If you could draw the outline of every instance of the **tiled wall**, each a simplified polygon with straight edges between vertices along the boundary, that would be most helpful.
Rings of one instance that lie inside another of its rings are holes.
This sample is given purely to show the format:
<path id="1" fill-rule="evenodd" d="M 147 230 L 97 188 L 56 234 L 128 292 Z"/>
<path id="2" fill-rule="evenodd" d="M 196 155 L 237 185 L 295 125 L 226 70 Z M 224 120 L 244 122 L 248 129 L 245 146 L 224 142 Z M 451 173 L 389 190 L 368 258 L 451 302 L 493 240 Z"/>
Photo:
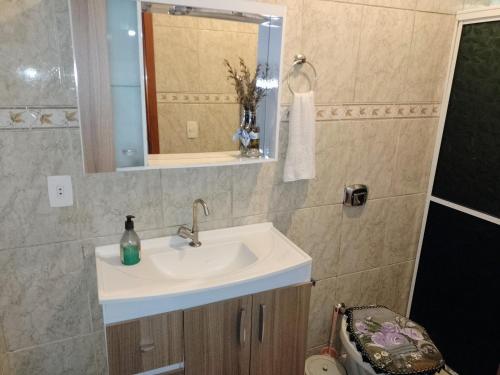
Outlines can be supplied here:
<path id="1" fill-rule="evenodd" d="M 227 79 L 227 69 L 224 65 L 224 59 L 229 60 L 233 66 L 237 66 L 239 57 L 243 58 L 251 70 L 255 69 L 257 59 L 258 25 L 239 22 L 201 18 L 172 16 L 167 14 L 153 14 L 153 24 L 156 79 L 158 103 L 158 117 L 160 152 L 165 153 L 211 152 L 237 150 L 239 146 L 232 138 L 239 125 L 239 109 L 232 84 Z M 187 138 L 186 126 L 188 121 L 197 121 L 199 128 L 199 137 L 192 139 Z"/>
<path id="2" fill-rule="evenodd" d="M 453 13 L 464 5 L 462 0 L 362 0 L 340 1 L 308 0 L 276 0 L 289 5 L 285 65 L 290 64 L 293 54 L 304 51 L 319 70 L 317 141 L 317 179 L 283 184 L 282 163 L 237 167 L 115 173 L 83 176 L 79 130 L 73 126 L 17 129 L 12 125 L 0 128 L 0 374 L 102 374 L 106 372 L 102 319 L 97 301 L 93 249 L 95 245 L 119 241 L 125 214 L 137 215 L 137 227 L 143 239 L 175 232 L 177 225 L 190 222 L 192 199 L 203 196 L 213 211 L 203 228 L 214 228 L 270 220 L 313 257 L 313 276 L 319 281 L 313 290 L 310 320 L 309 349 L 326 343 L 332 304 L 341 301 L 351 304 L 382 303 L 404 313 L 413 267 L 437 119 L 432 107 L 440 102 L 453 26 Z M 72 65 L 67 4 L 65 0 L 0 0 L 0 104 L 1 108 L 76 106 Z M 46 176 L 72 174 L 76 201 L 73 207 L 49 209 Z M 370 200 L 365 208 L 345 208 L 341 205 L 343 185 L 350 183 L 367 183 L 371 190 Z M 281 158 L 286 150 L 287 122 L 282 122 Z M 23 75 L 28 67 L 40 74 L 32 78 Z"/>

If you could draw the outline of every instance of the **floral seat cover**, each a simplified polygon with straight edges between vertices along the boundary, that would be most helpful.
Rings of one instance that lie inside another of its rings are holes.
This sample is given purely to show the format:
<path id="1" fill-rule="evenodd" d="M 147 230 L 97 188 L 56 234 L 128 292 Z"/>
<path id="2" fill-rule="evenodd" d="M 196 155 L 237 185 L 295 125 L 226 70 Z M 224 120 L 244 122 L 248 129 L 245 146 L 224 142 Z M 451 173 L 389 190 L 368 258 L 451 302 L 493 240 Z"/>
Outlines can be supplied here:
<path id="1" fill-rule="evenodd" d="M 376 373 L 414 375 L 412 374 L 432 375 L 444 368 L 445 363 L 440 352 L 436 347 L 423 327 L 383 306 L 368 306 L 366 307 L 353 307 L 346 310 L 347 322 L 347 330 L 351 339 L 355 344 L 364 361 L 369 363 Z"/>

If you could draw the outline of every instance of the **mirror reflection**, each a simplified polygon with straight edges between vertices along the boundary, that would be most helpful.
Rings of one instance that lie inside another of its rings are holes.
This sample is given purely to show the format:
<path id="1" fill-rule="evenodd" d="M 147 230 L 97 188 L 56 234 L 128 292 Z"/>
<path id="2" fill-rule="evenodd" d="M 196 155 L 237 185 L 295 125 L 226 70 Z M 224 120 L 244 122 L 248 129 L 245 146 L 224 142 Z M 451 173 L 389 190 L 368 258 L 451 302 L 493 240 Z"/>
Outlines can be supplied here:
<path id="1" fill-rule="evenodd" d="M 147 107 L 149 126 L 148 141 L 151 154 L 171 154 L 228 151 L 239 151 L 239 142 L 233 138 L 240 121 L 241 109 L 233 80 L 228 78 L 228 67 L 225 60 L 233 67 L 238 67 L 241 59 L 250 73 L 255 74 L 257 66 L 258 25 L 253 23 L 162 13 L 143 13 L 146 84 L 155 88 L 148 87 Z"/>

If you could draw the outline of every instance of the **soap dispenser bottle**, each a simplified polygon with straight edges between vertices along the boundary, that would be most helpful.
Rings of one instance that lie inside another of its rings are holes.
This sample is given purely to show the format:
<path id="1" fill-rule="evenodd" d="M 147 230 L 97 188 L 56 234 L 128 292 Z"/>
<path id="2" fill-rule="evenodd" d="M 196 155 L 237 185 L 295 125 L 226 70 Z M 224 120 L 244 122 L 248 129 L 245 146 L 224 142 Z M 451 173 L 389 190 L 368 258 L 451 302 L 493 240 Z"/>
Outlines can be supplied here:
<path id="1" fill-rule="evenodd" d="M 140 240 L 137 234 L 134 230 L 134 224 L 133 220 L 135 217 L 131 215 L 127 215 L 125 225 L 125 231 L 121 239 L 120 244 L 120 252 L 121 260 L 122 264 L 129 266 L 139 263 L 141 255 L 141 245 Z"/>

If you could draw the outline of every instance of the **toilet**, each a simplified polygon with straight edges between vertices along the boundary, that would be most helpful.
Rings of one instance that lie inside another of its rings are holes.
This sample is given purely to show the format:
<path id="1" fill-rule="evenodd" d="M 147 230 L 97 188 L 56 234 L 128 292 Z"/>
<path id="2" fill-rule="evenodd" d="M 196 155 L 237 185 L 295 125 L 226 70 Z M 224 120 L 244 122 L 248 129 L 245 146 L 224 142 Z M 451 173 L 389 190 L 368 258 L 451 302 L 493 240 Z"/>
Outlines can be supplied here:
<path id="1" fill-rule="evenodd" d="M 375 375 L 376 373 L 368 363 L 364 362 L 362 356 L 358 351 L 354 343 L 350 341 L 349 334 L 347 331 L 347 320 L 346 316 L 343 316 L 340 329 L 340 339 L 342 346 L 342 351 L 344 355 L 344 365 L 349 375 Z M 383 374 L 377 374 L 380 375 L 385 375 Z"/>
<path id="2" fill-rule="evenodd" d="M 339 334 L 341 345 L 341 358 L 348 375 L 371 375 L 435 373 L 444 368 L 445 363 L 440 352 L 430 338 L 425 329 L 409 319 L 398 314 L 383 306 L 366 306 L 364 307 L 353 307 L 346 310 L 346 314 L 342 318 Z"/>

